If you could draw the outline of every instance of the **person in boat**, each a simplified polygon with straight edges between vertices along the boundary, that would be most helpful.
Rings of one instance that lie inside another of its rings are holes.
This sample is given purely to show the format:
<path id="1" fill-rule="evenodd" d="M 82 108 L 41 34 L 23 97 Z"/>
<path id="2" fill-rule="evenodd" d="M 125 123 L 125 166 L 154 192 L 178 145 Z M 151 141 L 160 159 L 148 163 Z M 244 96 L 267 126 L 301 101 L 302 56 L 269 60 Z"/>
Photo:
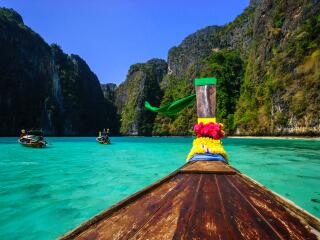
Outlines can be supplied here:
<path id="1" fill-rule="evenodd" d="M 27 138 L 27 131 L 24 129 L 22 129 L 21 131 L 20 138 L 19 136 L 20 141 L 29 143 L 31 141 L 29 140 L 31 139 Z"/>
<path id="2" fill-rule="evenodd" d="M 109 127 L 106 131 L 105 127 L 102 132 L 102 137 L 103 137 L 105 142 L 109 142 L 109 135 L 108 137 L 109 133 Z"/>
<path id="3" fill-rule="evenodd" d="M 102 132 L 102 136 L 105 138 L 107 138 L 107 132 L 105 128 L 104 128 Z"/>
<path id="4" fill-rule="evenodd" d="M 20 139 L 26 136 L 27 134 L 25 129 L 23 129 L 21 130 Z"/>

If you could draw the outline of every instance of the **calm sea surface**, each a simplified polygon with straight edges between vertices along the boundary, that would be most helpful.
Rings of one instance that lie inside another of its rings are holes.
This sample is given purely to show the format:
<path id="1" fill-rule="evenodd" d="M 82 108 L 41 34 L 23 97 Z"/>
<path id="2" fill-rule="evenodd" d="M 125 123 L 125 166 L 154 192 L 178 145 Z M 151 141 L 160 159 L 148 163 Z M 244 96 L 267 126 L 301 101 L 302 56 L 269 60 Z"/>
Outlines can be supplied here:
<path id="1" fill-rule="evenodd" d="M 0 239 L 54 239 L 101 211 L 122 199 L 168 174 L 185 163 L 186 156 L 191 146 L 192 138 L 166 138 L 121 137 L 112 139 L 112 145 L 101 145 L 95 142 L 95 138 L 48 138 L 50 145 L 45 149 L 31 149 L 20 146 L 15 138 L 0 138 Z M 252 139 L 224 139 L 224 145 L 229 154 L 232 165 L 256 180 L 289 199 L 316 216 L 320 218 L 320 140 Z"/>

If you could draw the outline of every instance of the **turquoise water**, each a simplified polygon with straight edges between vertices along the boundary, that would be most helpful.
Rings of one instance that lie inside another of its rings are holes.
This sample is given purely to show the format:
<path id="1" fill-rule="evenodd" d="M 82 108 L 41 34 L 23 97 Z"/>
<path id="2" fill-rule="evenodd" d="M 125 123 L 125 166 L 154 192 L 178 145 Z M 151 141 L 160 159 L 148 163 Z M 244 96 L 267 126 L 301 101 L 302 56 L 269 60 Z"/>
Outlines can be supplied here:
<path id="1" fill-rule="evenodd" d="M 101 145 L 95 142 L 95 138 L 48 138 L 50 145 L 45 149 L 29 149 L 18 145 L 15 138 L 0 138 L 0 239 L 54 239 L 106 208 L 151 183 L 166 175 L 185 163 L 185 158 L 191 146 L 192 138 L 166 138 L 121 137 L 112 139 L 112 145 Z M 312 140 L 254 139 L 224 139 L 224 145 L 230 156 L 232 165 L 261 183 L 296 203 L 316 216 L 320 217 L 320 141 Z"/>

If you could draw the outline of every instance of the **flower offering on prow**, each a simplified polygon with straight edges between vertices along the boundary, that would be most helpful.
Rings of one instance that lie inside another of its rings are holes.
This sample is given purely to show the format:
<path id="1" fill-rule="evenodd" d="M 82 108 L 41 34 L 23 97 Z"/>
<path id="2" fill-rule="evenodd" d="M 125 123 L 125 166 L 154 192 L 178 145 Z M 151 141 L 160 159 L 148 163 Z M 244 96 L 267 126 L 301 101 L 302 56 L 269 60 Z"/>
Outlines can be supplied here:
<path id="1" fill-rule="evenodd" d="M 194 125 L 194 131 L 197 137 L 193 142 L 192 149 L 188 155 L 187 160 L 198 160 L 201 158 L 204 160 L 218 160 L 227 161 L 228 157 L 226 152 L 223 147 L 222 143 L 220 139 L 224 137 L 223 124 L 219 123 L 210 122 L 206 124 L 200 123 Z"/>
<path id="2" fill-rule="evenodd" d="M 214 139 L 217 140 L 222 139 L 220 138 L 224 137 L 224 132 L 222 129 L 224 124 L 211 122 L 210 123 L 204 124 L 201 122 L 199 124 L 195 124 L 194 129 L 194 131 L 197 137 L 209 137 Z"/>

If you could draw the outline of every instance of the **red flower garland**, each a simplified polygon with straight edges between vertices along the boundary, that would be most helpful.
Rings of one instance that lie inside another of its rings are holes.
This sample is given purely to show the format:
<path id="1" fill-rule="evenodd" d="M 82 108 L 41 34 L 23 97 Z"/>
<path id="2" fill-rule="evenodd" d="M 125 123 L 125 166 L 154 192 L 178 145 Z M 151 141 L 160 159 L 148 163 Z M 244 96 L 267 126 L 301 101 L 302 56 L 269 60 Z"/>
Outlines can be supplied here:
<path id="1" fill-rule="evenodd" d="M 223 125 L 219 123 L 215 123 L 211 122 L 206 124 L 203 124 L 201 121 L 199 124 L 195 124 L 194 128 L 194 132 L 195 132 L 198 138 L 201 137 L 209 137 L 214 139 L 217 140 L 222 139 L 220 138 L 224 137 L 224 132 L 222 129 Z"/>

